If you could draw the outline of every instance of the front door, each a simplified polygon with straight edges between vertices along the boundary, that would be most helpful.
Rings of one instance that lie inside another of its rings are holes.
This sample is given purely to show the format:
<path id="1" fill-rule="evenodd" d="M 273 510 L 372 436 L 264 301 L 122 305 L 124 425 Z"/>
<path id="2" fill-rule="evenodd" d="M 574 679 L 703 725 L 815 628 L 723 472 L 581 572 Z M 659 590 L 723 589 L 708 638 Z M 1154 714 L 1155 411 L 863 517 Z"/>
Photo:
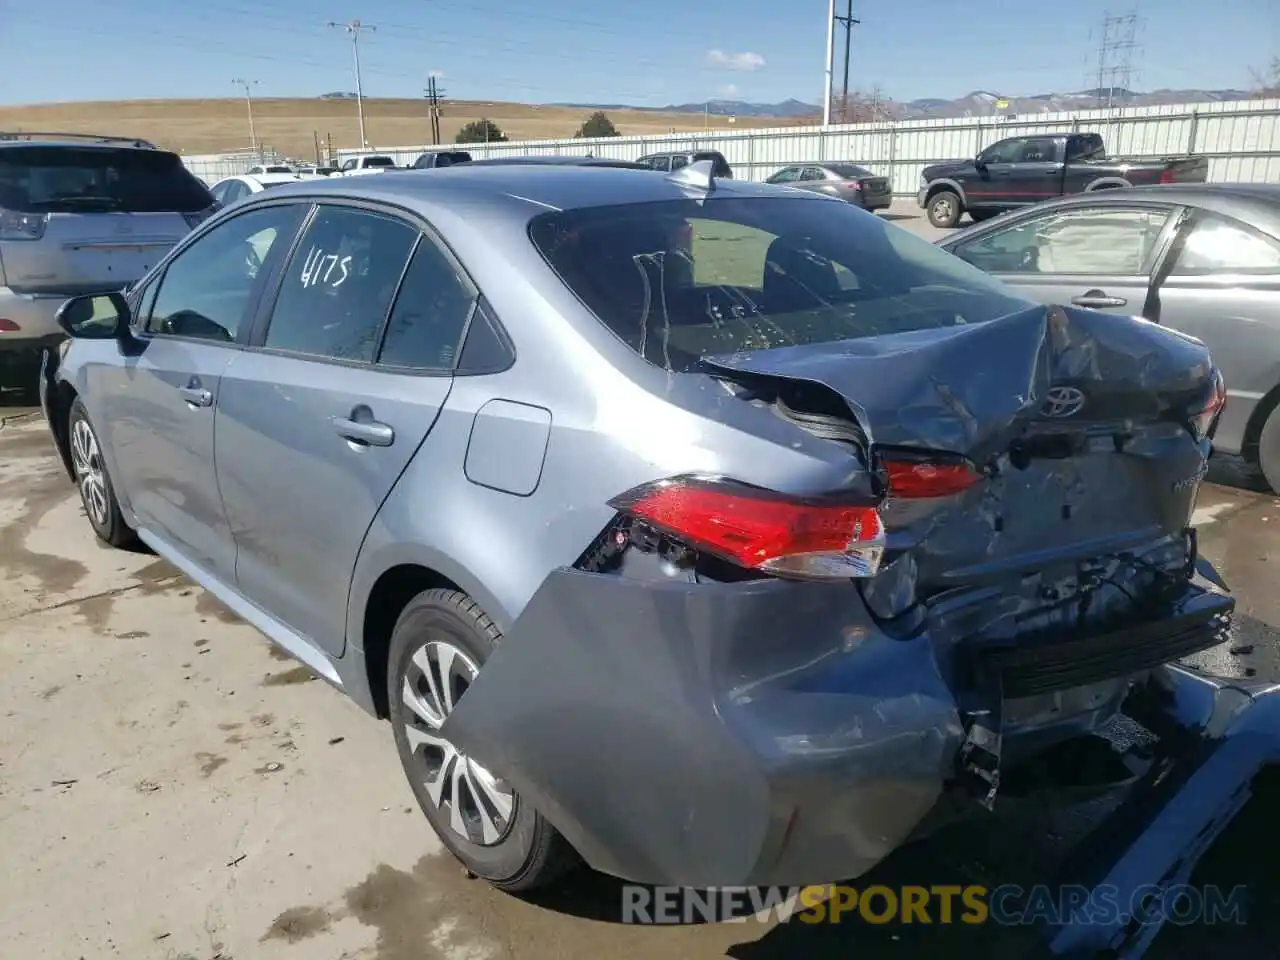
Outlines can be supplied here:
<path id="1" fill-rule="evenodd" d="M 282 274 L 281 287 L 264 329 L 255 332 L 253 347 L 237 355 L 224 374 L 223 397 L 217 412 L 218 480 L 237 546 L 236 575 L 241 593 L 334 657 L 343 653 L 348 589 L 360 546 L 378 510 L 433 425 L 450 391 L 458 344 L 477 297 L 451 259 L 417 227 L 391 215 L 350 206 L 321 205 Z M 461 470 L 457 463 L 440 465 L 442 470 Z"/>
<path id="2" fill-rule="evenodd" d="M 232 583 L 234 567 L 234 549 L 216 482 L 214 466 L 214 414 L 221 395 L 222 374 L 236 354 L 261 283 L 294 234 L 301 208 L 288 205 L 255 209 L 219 224 L 178 253 L 139 299 L 150 307 L 139 321 L 139 350 L 122 366 L 103 373 L 113 380 L 103 391 L 105 418 L 119 483 L 142 529 L 158 536 L 202 568 Z"/>
<path id="3" fill-rule="evenodd" d="M 1174 226 L 1173 207 L 1167 204 L 1129 205 L 1101 203 L 1094 205 L 1075 205 L 1021 216 L 947 249 L 961 258 L 1008 283 L 1030 299 L 1047 304 L 1072 305 L 1127 315 L 1144 315 L 1152 269 Z"/>

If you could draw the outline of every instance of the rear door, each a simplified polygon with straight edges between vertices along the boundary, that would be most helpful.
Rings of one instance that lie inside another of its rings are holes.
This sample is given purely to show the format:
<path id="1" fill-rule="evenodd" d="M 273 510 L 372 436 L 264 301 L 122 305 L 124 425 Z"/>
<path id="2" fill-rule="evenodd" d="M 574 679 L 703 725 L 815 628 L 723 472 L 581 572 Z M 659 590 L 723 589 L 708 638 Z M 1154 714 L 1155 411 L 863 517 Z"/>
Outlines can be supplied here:
<path id="1" fill-rule="evenodd" d="M 211 194 L 185 169 L 177 155 L 162 151 L 123 147 L 50 145 L 0 146 L 0 209 L 27 215 L 41 232 L 38 240 L 0 240 L 0 256 L 9 286 L 24 292 L 64 294 L 119 289 L 140 278 L 188 233 L 214 203 Z"/>
<path id="2" fill-rule="evenodd" d="M 1231 454 L 1241 451 L 1245 429 L 1259 401 L 1280 384 L 1280 238 L 1265 234 L 1238 220 L 1199 209 L 1191 215 L 1170 251 L 1171 262 L 1159 272 L 1165 275 L 1158 292 L 1159 322 L 1203 340 L 1225 378 L 1229 398 L 1214 437 L 1216 447 Z"/>
<path id="3" fill-rule="evenodd" d="M 106 430 L 114 463 L 113 474 L 143 529 L 158 535 L 187 558 L 227 582 L 234 582 L 234 547 L 214 472 L 214 421 L 221 395 L 222 373 L 247 339 L 249 321 L 268 275 L 290 245 L 305 207 L 293 203 L 255 208 L 221 222 L 177 254 L 139 295 L 138 336 L 142 347 L 117 365 L 100 365 L 93 391 L 104 412 L 99 427 Z"/>
<path id="4" fill-rule="evenodd" d="M 285 269 L 274 302 L 259 319 L 252 347 L 238 354 L 224 374 L 223 400 L 217 414 L 217 477 L 236 542 L 236 576 L 240 591 L 329 654 L 342 654 L 349 582 L 361 544 L 375 514 L 434 423 L 450 391 L 458 345 L 477 298 L 455 262 L 419 226 L 386 211 L 336 203 L 319 205 Z M 458 470 L 459 464 L 441 464 L 441 470 Z"/>
<path id="5" fill-rule="evenodd" d="M 950 252 L 1019 289 L 1026 297 L 1047 304 L 1067 304 L 1129 315 L 1144 315 L 1154 265 L 1172 237 L 1176 221 L 1174 204 L 1131 204 L 1100 202 L 1093 204 L 1077 204 L 1023 215 L 984 231 L 980 235 L 945 245 Z"/>

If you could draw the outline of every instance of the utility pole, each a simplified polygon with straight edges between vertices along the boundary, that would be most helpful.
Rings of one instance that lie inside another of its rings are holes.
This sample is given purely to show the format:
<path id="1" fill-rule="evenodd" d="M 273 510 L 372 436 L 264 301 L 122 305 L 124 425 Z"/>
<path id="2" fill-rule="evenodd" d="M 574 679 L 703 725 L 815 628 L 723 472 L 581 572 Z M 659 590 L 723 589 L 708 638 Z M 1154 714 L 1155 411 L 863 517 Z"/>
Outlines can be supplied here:
<path id="1" fill-rule="evenodd" d="M 359 46 L 359 37 L 362 30 L 376 31 L 376 26 L 363 23 L 359 20 L 353 20 L 345 24 L 332 21 L 328 22 L 329 27 L 343 29 L 352 36 L 353 46 L 358 116 L 359 120 L 360 146 L 362 150 L 368 147 L 365 127 Z"/>
<path id="2" fill-rule="evenodd" d="M 828 14 L 824 76 L 823 113 L 823 126 L 829 126 L 831 122 L 832 80 L 834 50 L 835 0 L 828 0 Z"/>
<path id="3" fill-rule="evenodd" d="M 259 84 L 259 80 L 249 80 L 236 78 L 232 80 L 233 83 L 244 88 L 248 114 L 249 129 L 251 141 L 251 148 L 254 152 L 258 152 L 258 148 L 255 129 L 251 88 Z"/>
<path id="4" fill-rule="evenodd" d="M 438 87 L 436 74 L 432 73 L 428 79 L 428 86 L 424 92 L 429 102 L 430 125 L 433 144 L 439 145 L 441 136 L 440 127 L 440 103 L 443 93 Z"/>
<path id="5" fill-rule="evenodd" d="M 1099 107 L 1104 106 L 1109 110 L 1114 107 L 1116 89 L 1128 90 L 1132 81 L 1132 54 L 1137 49 L 1136 36 L 1139 19 L 1136 11 L 1122 16 L 1105 15 L 1101 23 L 1101 38 L 1099 43 L 1096 97 Z"/>
<path id="6" fill-rule="evenodd" d="M 845 33 L 842 97 L 841 104 L 841 123 L 848 123 L 847 113 L 849 90 L 849 77 L 852 27 L 862 22 L 853 17 L 853 0 L 847 0 L 846 16 L 832 18 L 843 25 Z"/>

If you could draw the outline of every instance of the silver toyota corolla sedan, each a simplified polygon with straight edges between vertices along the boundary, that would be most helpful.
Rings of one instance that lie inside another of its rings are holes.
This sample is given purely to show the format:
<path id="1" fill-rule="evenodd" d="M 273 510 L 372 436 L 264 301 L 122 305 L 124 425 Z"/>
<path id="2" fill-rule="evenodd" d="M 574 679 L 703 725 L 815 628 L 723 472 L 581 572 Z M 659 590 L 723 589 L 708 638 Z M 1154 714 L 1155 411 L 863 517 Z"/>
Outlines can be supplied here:
<path id="1" fill-rule="evenodd" d="M 1224 387 L 1202 343 L 1139 320 L 1033 304 L 941 249 L 834 198 L 714 177 L 709 162 L 667 174 L 631 169 L 474 164 L 414 175 L 316 180 L 277 187 L 224 210 L 192 234 L 129 293 L 72 299 L 59 314 L 70 346 L 46 356 L 43 398 L 50 428 L 96 535 L 112 545 L 138 538 L 371 713 L 390 719 L 405 772 L 431 825 L 467 868 L 507 890 L 531 889 L 579 861 L 627 879 L 694 886 L 827 881 L 859 875 L 919 830 L 944 793 L 990 807 L 1004 774 L 1096 729 L 1167 662 L 1220 642 L 1233 603 L 1198 556 L 1189 523 Z"/>

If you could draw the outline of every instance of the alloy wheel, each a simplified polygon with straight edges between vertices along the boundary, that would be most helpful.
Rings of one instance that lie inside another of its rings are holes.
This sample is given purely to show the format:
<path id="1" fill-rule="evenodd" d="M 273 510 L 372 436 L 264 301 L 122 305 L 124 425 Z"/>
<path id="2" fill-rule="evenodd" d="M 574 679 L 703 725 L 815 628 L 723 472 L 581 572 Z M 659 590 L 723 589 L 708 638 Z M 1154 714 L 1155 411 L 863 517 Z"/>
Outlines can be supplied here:
<path id="1" fill-rule="evenodd" d="M 402 700 L 407 709 L 403 722 L 406 738 L 430 802 L 443 813 L 452 831 L 469 842 L 485 847 L 497 844 L 506 836 L 514 820 L 517 799 L 510 787 L 440 734 L 440 729 L 462 695 L 478 675 L 478 666 L 466 652 L 447 640 L 431 640 L 414 652 L 402 688 Z"/>
<path id="2" fill-rule="evenodd" d="M 83 504 L 94 523 L 100 527 L 105 526 L 109 519 L 108 492 L 99 447 L 92 429 L 86 420 L 78 418 L 73 425 L 71 435 L 71 447 L 72 461 Z"/>

